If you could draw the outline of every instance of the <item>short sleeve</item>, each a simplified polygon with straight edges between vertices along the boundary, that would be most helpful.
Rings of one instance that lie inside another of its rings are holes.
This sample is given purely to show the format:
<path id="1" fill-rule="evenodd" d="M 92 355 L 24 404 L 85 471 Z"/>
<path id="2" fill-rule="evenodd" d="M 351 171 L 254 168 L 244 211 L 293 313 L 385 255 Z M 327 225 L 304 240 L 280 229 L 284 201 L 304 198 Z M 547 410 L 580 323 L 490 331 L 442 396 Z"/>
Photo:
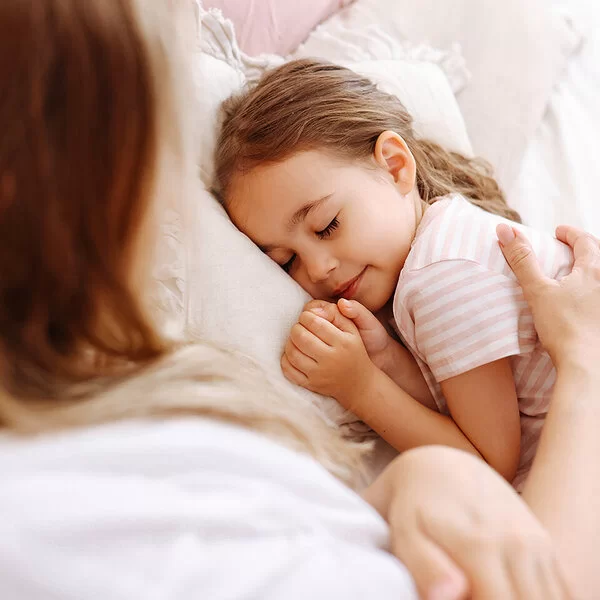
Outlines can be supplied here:
<path id="1" fill-rule="evenodd" d="M 402 303 L 395 310 L 405 321 L 403 328 L 410 332 L 410 337 L 418 355 L 429 367 L 436 380 L 440 382 L 502 358 L 520 354 L 533 350 L 537 337 L 533 324 L 533 320 L 518 283 L 504 274 L 488 269 L 476 262 L 460 259 L 442 261 L 404 274 L 403 293 L 396 298 L 395 303 Z"/>

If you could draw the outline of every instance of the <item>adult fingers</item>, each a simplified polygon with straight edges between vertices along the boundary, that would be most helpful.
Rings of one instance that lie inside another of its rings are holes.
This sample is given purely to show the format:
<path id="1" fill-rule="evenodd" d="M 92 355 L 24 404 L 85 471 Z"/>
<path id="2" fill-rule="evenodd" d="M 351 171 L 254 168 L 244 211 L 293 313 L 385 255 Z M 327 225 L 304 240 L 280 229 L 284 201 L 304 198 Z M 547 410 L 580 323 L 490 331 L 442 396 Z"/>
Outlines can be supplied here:
<path id="1" fill-rule="evenodd" d="M 540 562 L 541 558 L 532 552 L 527 553 L 520 553 L 516 556 L 509 557 L 508 566 L 516 596 L 520 600 L 566 600 L 569 598 L 565 594 L 565 589 L 560 579 L 553 572 Z"/>
<path id="2" fill-rule="evenodd" d="M 463 600 L 469 597 L 469 584 L 464 574 L 439 546 L 417 529 L 407 531 L 392 531 L 393 540 L 392 551 L 397 556 L 410 572 L 418 589 L 419 597 L 425 600 Z"/>
<path id="3" fill-rule="evenodd" d="M 542 282 L 546 279 L 533 250 L 529 242 L 519 231 L 503 223 L 498 225 L 496 231 L 500 244 L 501 249 L 506 260 L 526 293 L 532 287 Z"/>
<path id="4" fill-rule="evenodd" d="M 290 364 L 296 369 L 305 375 L 308 376 L 317 364 L 315 360 L 304 353 L 295 345 L 291 339 L 288 339 L 284 352 Z"/>
<path id="5" fill-rule="evenodd" d="M 320 333 L 324 336 L 319 335 L 320 327 L 314 327 L 310 329 L 306 326 L 311 319 L 303 318 L 304 313 L 301 314 L 300 321 L 292 327 L 289 338 L 293 343 L 295 347 L 308 356 L 314 359 L 321 355 L 329 349 L 329 345 L 327 340 L 322 337 L 328 338 L 328 334 L 332 332 L 323 327 L 323 332 Z M 326 323 L 336 332 L 336 328 L 323 319 L 320 320 Z M 316 318 L 311 312 L 306 314 Z"/>
<path id="6" fill-rule="evenodd" d="M 378 320 L 369 310 L 360 303 L 354 300 L 340 299 L 337 305 L 342 315 L 352 320 L 359 330 L 365 331 L 369 330 L 378 329 L 382 327 L 381 323 Z"/>
<path id="7" fill-rule="evenodd" d="M 556 238 L 569 245 L 573 249 L 576 265 L 582 261 L 598 260 L 600 257 L 600 241 L 596 238 L 583 230 L 570 226 L 563 225 L 556 228 Z"/>

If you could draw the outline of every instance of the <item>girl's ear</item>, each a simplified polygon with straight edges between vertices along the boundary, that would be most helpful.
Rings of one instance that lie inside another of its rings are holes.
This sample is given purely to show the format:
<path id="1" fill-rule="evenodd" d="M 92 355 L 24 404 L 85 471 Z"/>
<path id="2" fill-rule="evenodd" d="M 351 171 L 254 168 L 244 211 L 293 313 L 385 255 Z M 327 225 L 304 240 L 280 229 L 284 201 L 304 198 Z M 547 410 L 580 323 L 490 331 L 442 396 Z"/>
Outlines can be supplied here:
<path id="1" fill-rule="evenodd" d="M 416 177 L 416 163 L 412 154 L 403 138 L 393 131 L 385 131 L 378 136 L 374 151 L 374 158 L 377 164 L 389 172 L 392 176 L 401 193 L 406 195 L 412 191 L 415 185 Z"/>

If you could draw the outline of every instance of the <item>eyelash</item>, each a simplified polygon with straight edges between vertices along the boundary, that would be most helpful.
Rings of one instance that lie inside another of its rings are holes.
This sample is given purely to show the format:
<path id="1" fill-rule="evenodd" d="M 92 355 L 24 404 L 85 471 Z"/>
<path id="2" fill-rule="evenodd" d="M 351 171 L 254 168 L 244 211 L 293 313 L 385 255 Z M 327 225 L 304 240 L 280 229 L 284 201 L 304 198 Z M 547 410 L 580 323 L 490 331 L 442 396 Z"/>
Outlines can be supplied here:
<path id="1" fill-rule="evenodd" d="M 285 264 L 281 265 L 281 267 L 287 274 L 290 271 L 292 264 L 294 261 L 296 257 L 295 253 Z"/>
<path id="2" fill-rule="evenodd" d="M 330 236 L 339 226 L 339 221 L 337 215 L 329 224 L 325 229 L 315 233 L 320 239 L 324 239 Z"/>
<path id="3" fill-rule="evenodd" d="M 331 236 L 332 233 L 338 228 L 340 224 L 337 215 L 329 224 L 326 228 L 315 233 L 321 239 L 325 239 Z M 288 261 L 281 266 L 283 270 L 288 274 L 296 257 L 295 253 Z"/>

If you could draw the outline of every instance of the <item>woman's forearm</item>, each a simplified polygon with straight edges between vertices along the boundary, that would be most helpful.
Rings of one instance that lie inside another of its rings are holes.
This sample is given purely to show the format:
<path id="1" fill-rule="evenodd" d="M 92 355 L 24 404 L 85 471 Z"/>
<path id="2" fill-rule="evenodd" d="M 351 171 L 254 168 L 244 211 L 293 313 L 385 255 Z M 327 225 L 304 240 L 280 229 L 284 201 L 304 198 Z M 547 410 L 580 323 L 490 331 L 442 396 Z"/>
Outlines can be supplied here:
<path id="1" fill-rule="evenodd" d="M 600 570 L 598 566 L 598 549 L 600 545 L 600 433 L 597 428 L 600 421 L 600 377 L 597 373 L 597 368 L 571 365 L 559 372 L 555 386 L 551 406 L 546 421 L 535 460 L 522 496 L 554 538 L 577 598 L 597 599 L 600 595 Z"/>

